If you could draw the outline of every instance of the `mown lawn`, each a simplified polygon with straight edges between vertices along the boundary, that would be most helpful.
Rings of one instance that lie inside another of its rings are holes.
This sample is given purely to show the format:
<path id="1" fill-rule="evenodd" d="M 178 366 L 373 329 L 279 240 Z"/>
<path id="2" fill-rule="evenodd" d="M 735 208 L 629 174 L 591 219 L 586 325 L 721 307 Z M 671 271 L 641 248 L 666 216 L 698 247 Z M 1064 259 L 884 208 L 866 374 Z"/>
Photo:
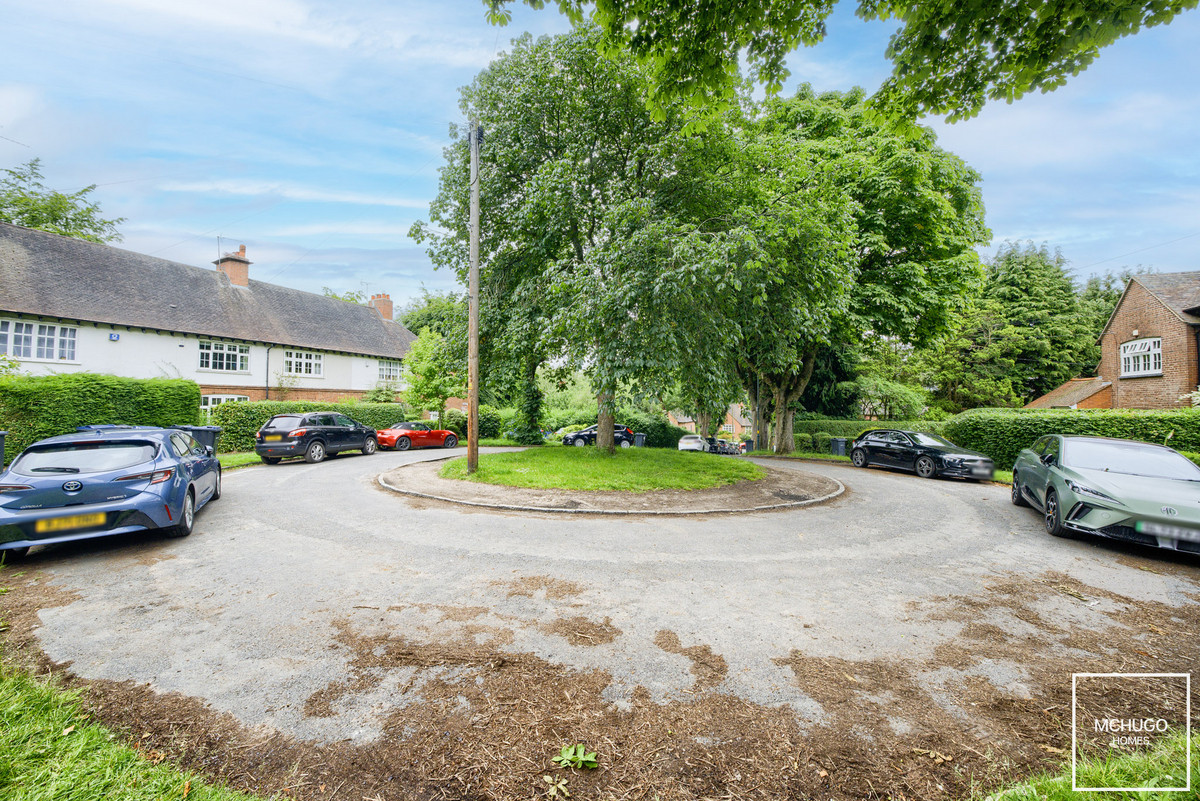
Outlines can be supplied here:
<path id="1" fill-rule="evenodd" d="M 611 456 L 590 448 L 537 448 L 519 452 L 480 455 L 478 472 L 468 478 L 465 459 L 456 459 L 447 463 L 439 473 L 442 477 L 519 487 L 546 489 L 646 491 L 668 489 L 700 489 L 726 485 L 743 480 L 758 480 L 766 474 L 763 468 L 742 460 L 717 455 L 648 448 L 619 449 Z"/>
<path id="2" fill-rule="evenodd" d="M 252 451 L 250 452 L 240 452 L 218 453 L 218 459 L 221 467 L 226 470 L 256 464 L 262 464 L 260 457 Z"/>

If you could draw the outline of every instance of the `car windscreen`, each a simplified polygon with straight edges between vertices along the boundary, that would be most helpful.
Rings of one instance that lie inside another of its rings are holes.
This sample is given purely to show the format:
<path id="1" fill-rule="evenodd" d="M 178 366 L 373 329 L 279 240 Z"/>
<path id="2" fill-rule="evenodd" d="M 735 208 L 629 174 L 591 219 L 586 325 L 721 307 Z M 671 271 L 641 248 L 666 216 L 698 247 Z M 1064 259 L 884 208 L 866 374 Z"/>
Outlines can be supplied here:
<path id="1" fill-rule="evenodd" d="M 953 446 L 949 441 L 939 436 L 927 433 L 919 432 L 908 433 L 908 436 L 915 442 L 920 445 L 935 446 Z"/>
<path id="2" fill-rule="evenodd" d="M 158 446 L 148 442 L 67 443 L 32 448 L 24 452 L 11 466 L 11 471 L 22 475 L 39 476 L 54 474 L 71 474 L 94 473 L 123 469 L 150 461 L 154 458 Z"/>
<path id="3" fill-rule="evenodd" d="M 263 426 L 263 430 L 290 430 L 298 428 L 302 425 L 303 417 L 294 415 L 279 415 L 271 419 Z"/>
<path id="4" fill-rule="evenodd" d="M 395 430 L 409 430 L 412 428 L 412 424 L 407 422 L 398 422 L 391 425 L 388 429 Z"/>
<path id="5" fill-rule="evenodd" d="M 1200 481 L 1200 469 L 1190 461 L 1172 450 L 1138 443 L 1127 443 L 1079 440 L 1067 440 L 1063 450 L 1062 465 L 1078 469 L 1100 470 L 1115 473 L 1161 478 Z"/>

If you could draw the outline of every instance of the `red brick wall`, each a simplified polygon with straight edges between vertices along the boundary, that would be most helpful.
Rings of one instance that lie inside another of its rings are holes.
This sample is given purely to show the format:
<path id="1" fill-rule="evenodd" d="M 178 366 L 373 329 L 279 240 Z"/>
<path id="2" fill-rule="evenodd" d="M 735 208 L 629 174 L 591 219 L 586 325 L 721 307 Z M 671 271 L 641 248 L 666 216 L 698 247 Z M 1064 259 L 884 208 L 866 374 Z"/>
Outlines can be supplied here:
<path id="1" fill-rule="evenodd" d="M 1101 341 L 1102 353 L 1099 374 L 1113 383 L 1111 389 L 1111 408 L 1171 408 L 1181 406 L 1179 396 L 1197 388 L 1197 343 L 1193 329 L 1135 281 L 1130 286 Z M 1120 345 L 1128 340 L 1161 336 L 1162 345 L 1163 374 L 1159 376 L 1131 378 L 1121 378 Z"/>
<path id="2" fill-rule="evenodd" d="M 1113 408 L 1112 403 L 1112 385 L 1099 391 L 1077 404 L 1077 408 L 1082 409 L 1106 409 Z"/>
<path id="3" fill-rule="evenodd" d="M 330 389 L 306 389 L 294 388 L 287 392 L 286 400 L 299 401 L 314 401 L 337 402 L 361 399 L 365 395 L 365 391 L 357 391 Z M 211 385 L 201 385 L 201 395 L 240 395 L 247 396 L 250 401 L 259 401 L 267 399 L 264 388 L 260 387 L 254 388 L 239 386 Z M 272 388 L 270 400 L 284 400 L 279 390 Z"/>

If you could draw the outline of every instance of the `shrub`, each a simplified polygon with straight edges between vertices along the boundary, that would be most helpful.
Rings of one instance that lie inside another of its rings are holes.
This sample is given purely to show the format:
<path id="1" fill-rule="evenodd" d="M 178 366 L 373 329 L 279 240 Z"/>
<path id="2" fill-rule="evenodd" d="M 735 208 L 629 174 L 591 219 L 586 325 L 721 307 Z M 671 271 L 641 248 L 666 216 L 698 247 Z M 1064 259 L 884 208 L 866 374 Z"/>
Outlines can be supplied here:
<path id="1" fill-rule="evenodd" d="M 815 452 L 822 453 L 832 453 L 831 445 L 832 435 L 824 431 L 819 431 L 812 436 L 815 448 Z"/>
<path id="2" fill-rule="evenodd" d="M 254 435 L 272 415 L 292 412 L 299 413 L 318 411 L 333 411 L 342 413 L 363 424 L 379 430 L 407 419 L 411 413 L 403 403 L 329 403 L 317 401 L 259 401 L 253 402 L 235 401 L 221 404 L 211 412 L 211 423 L 224 428 L 218 443 L 218 449 L 223 452 L 253 450 L 255 442 Z"/>
<path id="3" fill-rule="evenodd" d="M 92 424 L 118 424 L 163 426 L 197 424 L 200 416 L 200 389 L 194 381 L 179 379 L 136 379 L 88 373 L 42 376 L 17 375 L 0 378 L 0 430 L 7 430 L 5 458 L 9 460 L 30 444 L 43 438 L 73 432 L 77 426 Z"/>
<path id="4" fill-rule="evenodd" d="M 801 432 L 802 433 L 794 433 L 795 448 L 799 451 L 806 452 L 812 452 L 815 446 L 813 437 L 810 434 Z"/>
<path id="5" fill-rule="evenodd" d="M 444 412 L 440 420 L 437 424 L 438 428 L 453 431 L 458 436 L 460 440 L 465 440 L 467 427 L 467 415 L 458 409 L 449 409 Z"/>
<path id="6" fill-rule="evenodd" d="M 1044 434 L 1085 435 L 1114 437 L 1172 446 L 1178 450 L 1200 451 L 1200 412 L 1189 409 L 1155 411 L 1143 410 L 986 410 L 969 410 L 946 422 L 945 436 L 961 446 L 979 451 L 991 457 L 998 469 L 1010 469 L 1020 451 Z"/>
<path id="7" fill-rule="evenodd" d="M 821 420 L 795 420 L 793 426 L 794 434 L 805 433 L 812 435 L 823 431 L 835 437 L 854 439 L 865 431 L 880 428 L 896 429 L 931 433 L 944 435 L 945 422 L 929 420 L 905 421 L 896 420 L 892 421 L 842 420 L 823 419 Z"/>
<path id="8" fill-rule="evenodd" d="M 498 438 L 504 430 L 502 427 L 502 416 L 499 410 L 482 403 L 479 407 L 479 430 L 478 434 L 480 438 Z"/>

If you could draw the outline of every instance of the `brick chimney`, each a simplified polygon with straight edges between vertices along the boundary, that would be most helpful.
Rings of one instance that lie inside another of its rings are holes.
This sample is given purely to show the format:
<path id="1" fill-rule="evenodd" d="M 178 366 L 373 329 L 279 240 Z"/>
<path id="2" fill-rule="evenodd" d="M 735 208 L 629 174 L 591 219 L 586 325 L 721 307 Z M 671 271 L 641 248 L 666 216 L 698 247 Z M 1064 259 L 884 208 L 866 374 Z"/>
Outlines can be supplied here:
<path id="1" fill-rule="evenodd" d="M 393 313 L 394 311 L 393 302 L 388 294 L 384 293 L 371 295 L 368 305 L 378 311 L 384 319 L 389 321 L 393 320 Z"/>
<path id="2" fill-rule="evenodd" d="M 218 270 L 227 276 L 232 285 L 244 287 L 248 287 L 248 268 L 251 263 L 246 257 L 246 248 L 243 243 L 237 253 L 226 253 L 220 258 L 213 262 Z"/>

